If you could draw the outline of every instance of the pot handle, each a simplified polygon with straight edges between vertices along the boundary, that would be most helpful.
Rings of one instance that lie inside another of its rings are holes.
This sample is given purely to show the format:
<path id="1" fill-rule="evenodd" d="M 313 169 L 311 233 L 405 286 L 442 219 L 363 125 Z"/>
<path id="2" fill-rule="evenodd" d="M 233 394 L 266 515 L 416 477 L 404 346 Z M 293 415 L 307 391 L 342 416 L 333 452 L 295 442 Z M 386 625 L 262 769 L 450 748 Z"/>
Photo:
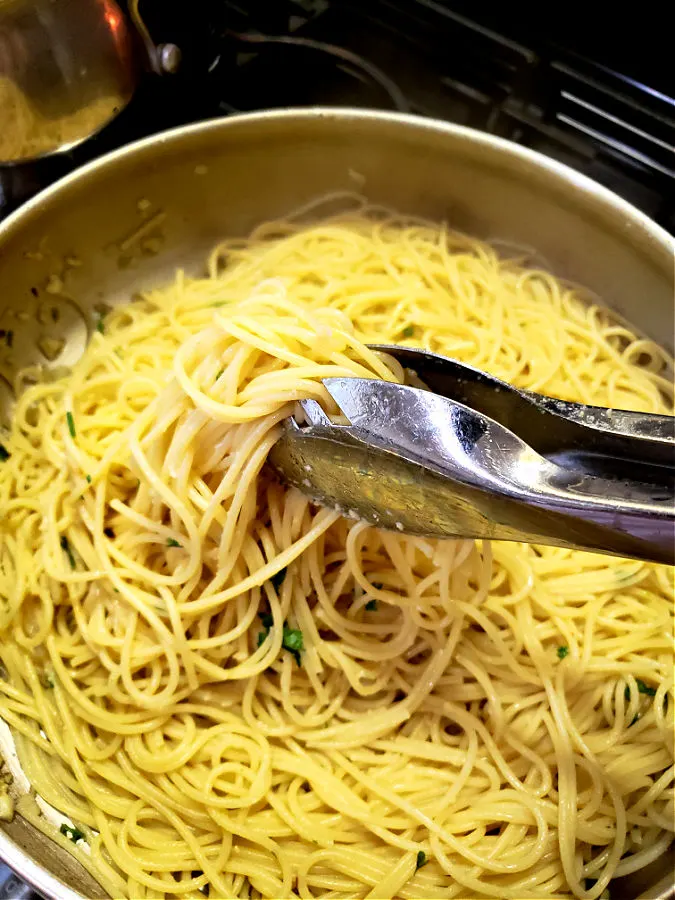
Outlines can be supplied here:
<path id="1" fill-rule="evenodd" d="M 180 66 L 181 58 L 181 52 L 179 47 L 174 43 L 155 44 L 139 10 L 139 0 L 128 0 L 128 11 L 134 25 L 144 45 L 147 57 L 153 72 L 157 74 L 175 74 Z"/>

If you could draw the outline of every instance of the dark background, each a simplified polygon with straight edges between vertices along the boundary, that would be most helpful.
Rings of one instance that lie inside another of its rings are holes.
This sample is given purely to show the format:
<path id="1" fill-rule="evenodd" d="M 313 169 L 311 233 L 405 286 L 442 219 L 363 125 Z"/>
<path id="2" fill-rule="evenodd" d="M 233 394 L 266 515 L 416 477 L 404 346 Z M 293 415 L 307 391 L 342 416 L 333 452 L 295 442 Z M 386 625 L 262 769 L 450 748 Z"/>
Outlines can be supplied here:
<path id="1" fill-rule="evenodd" d="M 411 111 L 491 131 L 552 155 L 590 175 L 637 205 L 671 231 L 675 231 L 675 3 L 633 3 L 625 12 L 606 2 L 527 3 L 523 2 L 480 3 L 473 0 L 190 0 L 145 0 L 143 7 L 155 39 L 179 43 L 185 57 L 179 78 L 181 99 L 166 114 L 178 121 L 265 107 L 313 104 L 348 104 L 392 108 L 391 98 L 357 67 L 317 48 L 287 44 L 249 44 L 235 36 L 259 34 L 314 41 L 352 52 L 377 67 L 400 87 Z"/>
<path id="2" fill-rule="evenodd" d="M 186 122 L 262 108 L 315 104 L 401 109 L 482 129 L 518 142 L 567 163 L 616 191 L 675 234 L 675 3 L 634 3 L 623 13 L 613 3 L 577 3 L 476 2 L 472 0 L 143 0 L 140 8 L 156 43 L 174 42 L 182 49 L 183 61 L 178 74 L 161 76 L 146 73 L 129 107 L 99 135 L 68 154 L 12 172 L 0 168 L 0 216 L 44 185 L 92 158 L 138 137 Z"/>

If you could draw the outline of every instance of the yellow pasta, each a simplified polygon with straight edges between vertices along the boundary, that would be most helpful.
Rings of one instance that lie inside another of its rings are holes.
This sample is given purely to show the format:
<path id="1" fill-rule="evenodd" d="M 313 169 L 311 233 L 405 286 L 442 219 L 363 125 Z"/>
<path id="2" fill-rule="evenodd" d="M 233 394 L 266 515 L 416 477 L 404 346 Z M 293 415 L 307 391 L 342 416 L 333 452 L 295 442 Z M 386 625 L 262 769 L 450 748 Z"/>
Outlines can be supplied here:
<path id="1" fill-rule="evenodd" d="M 423 346 L 470 363 L 522 387 L 581 402 L 659 412 L 673 408 L 667 356 L 551 275 L 499 257 L 485 244 L 428 223 L 363 206 L 310 226 L 291 219 L 260 226 L 248 239 L 224 242 L 212 252 L 204 279 L 185 276 L 108 313 L 72 371 L 22 390 L 0 466 L 0 715 L 11 729 L 21 766 L 39 798 L 68 818 L 59 836 L 115 897 L 464 898 L 601 897 L 612 878 L 642 868 L 666 851 L 673 833 L 673 573 L 665 567 L 543 546 L 413 538 L 344 519 L 281 484 L 265 466 L 266 456 L 299 399 L 313 397 L 330 408 L 321 378 L 352 374 L 399 380 L 403 375 L 365 346 L 376 341 Z M 22 810 L 45 831 L 51 829 L 26 800 Z"/>

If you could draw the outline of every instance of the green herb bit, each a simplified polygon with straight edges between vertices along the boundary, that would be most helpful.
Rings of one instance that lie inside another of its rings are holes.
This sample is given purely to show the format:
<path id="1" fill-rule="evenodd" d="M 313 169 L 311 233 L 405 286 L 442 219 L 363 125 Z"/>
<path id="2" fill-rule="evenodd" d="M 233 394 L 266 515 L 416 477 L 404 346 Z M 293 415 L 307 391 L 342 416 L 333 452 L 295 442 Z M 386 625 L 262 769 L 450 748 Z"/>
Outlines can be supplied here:
<path id="1" fill-rule="evenodd" d="M 55 686 L 55 682 L 52 674 L 44 672 L 41 677 L 40 680 L 41 685 L 46 689 L 53 689 Z"/>
<path id="2" fill-rule="evenodd" d="M 428 860 L 425 852 L 421 850 L 417 852 L 416 865 L 416 870 L 417 870 L 427 864 Z"/>
<path id="3" fill-rule="evenodd" d="M 376 599 L 372 599 L 365 604 L 365 610 L 368 611 L 376 611 L 378 607 L 377 601 Z"/>
<path id="4" fill-rule="evenodd" d="M 298 666 L 302 666 L 300 652 L 304 650 L 303 634 L 301 630 L 290 628 L 285 622 L 283 626 L 282 644 L 282 648 L 288 650 L 294 657 Z M 258 615 L 265 630 L 258 633 L 257 646 L 260 647 L 267 638 L 274 624 L 274 620 L 272 614 L 268 612 L 259 612 Z"/>
<path id="5" fill-rule="evenodd" d="M 648 696 L 655 696 L 656 692 L 656 689 L 651 687 L 639 678 L 636 678 L 636 682 L 638 690 L 638 693 L 644 694 Z M 628 685 L 626 685 L 624 691 L 624 696 L 627 703 L 630 699 L 630 690 Z"/>
<path id="6" fill-rule="evenodd" d="M 66 536 L 62 535 L 60 539 L 60 545 L 62 549 L 67 555 L 72 569 L 76 569 L 76 561 L 71 548 L 68 540 Z"/>
<path id="7" fill-rule="evenodd" d="M 258 613 L 258 615 L 264 628 L 268 630 L 272 627 L 274 622 L 273 617 L 270 613 Z"/>
<path id="8" fill-rule="evenodd" d="M 167 546 L 169 547 L 178 548 L 182 548 L 182 544 L 173 538 L 169 538 L 167 541 Z"/>
<path id="9" fill-rule="evenodd" d="M 223 369 L 220 369 L 216 376 L 216 379 L 214 380 L 218 381 L 225 371 L 225 368 L 221 368 Z"/>
<path id="10" fill-rule="evenodd" d="M 68 427 L 69 432 L 71 437 L 74 438 L 76 437 L 76 430 L 73 415 L 69 410 L 66 414 L 66 419 Z"/>
<path id="11" fill-rule="evenodd" d="M 9 459 L 11 455 L 4 445 L 0 443 L 0 461 L 3 462 Z"/>
<path id="12" fill-rule="evenodd" d="M 569 652 L 569 647 L 565 645 L 557 647 L 557 655 L 560 660 L 562 660 L 568 656 Z"/>
<path id="13" fill-rule="evenodd" d="M 405 328 L 402 332 L 402 338 L 412 338 L 415 331 L 415 326 L 411 325 Z"/>
<path id="14" fill-rule="evenodd" d="M 95 325 L 96 330 L 103 335 L 105 333 L 105 329 L 104 325 L 103 316 L 99 315 L 97 318 Z"/>
<path id="15" fill-rule="evenodd" d="M 284 622 L 283 630 L 282 647 L 292 653 L 295 658 L 297 664 L 301 667 L 301 659 L 300 652 L 304 649 L 303 634 L 301 630 L 291 628 Z"/>
<path id="16" fill-rule="evenodd" d="M 85 834 L 81 830 L 74 826 L 70 826 L 64 823 L 60 827 L 60 832 L 74 843 L 85 839 Z"/>
<path id="17" fill-rule="evenodd" d="M 286 566 L 280 570 L 276 574 L 272 576 L 270 580 L 275 589 L 277 592 L 283 583 L 286 576 L 287 570 Z"/>
<path id="18" fill-rule="evenodd" d="M 655 696 L 657 690 L 648 685 L 643 681 L 637 677 L 636 681 L 639 693 L 644 694 L 650 696 Z"/>
<path id="19" fill-rule="evenodd" d="M 87 483 L 90 484 L 92 483 L 92 478 L 90 474 L 86 474 L 85 478 L 86 478 Z"/>
<path id="20" fill-rule="evenodd" d="M 258 633 L 257 644 L 257 648 L 261 647 L 269 635 L 271 627 L 273 626 L 273 617 L 270 613 L 264 612 L 259 612 L 258 615 L 265 630 Z"/>

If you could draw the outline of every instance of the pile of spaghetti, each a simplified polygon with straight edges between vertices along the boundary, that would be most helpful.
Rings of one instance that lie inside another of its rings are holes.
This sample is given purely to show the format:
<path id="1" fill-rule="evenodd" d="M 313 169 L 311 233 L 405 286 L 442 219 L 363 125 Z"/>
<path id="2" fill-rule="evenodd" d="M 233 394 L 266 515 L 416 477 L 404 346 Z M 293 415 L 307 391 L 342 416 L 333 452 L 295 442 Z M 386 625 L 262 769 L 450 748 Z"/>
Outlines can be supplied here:
<path id="1" fill-rule="evenodd" d="M 0 461 L 0 709 L 33 792 L 19 809 L 75 854 L 114 897 L 490 898 L 601 897 L 611 879 L 647 865 L 666 851 L 673 833 L 673 575 L 665 567 L 543 546 L 413 538 L 344 519 L 279 483 L 264 465 L 269 450 L 301 397 L 328 402 L 321 378 L 349 374 L 397 380 L 403 376 L 365 346 L 376 341 L 426 347 L 483 368 L 523 388 L 598 405 L 667 412 L 672 398 L 664 354 L 546 273 L 501 259 L 486 245 L 448 230 L 366 208 L 310 226 L 278 221 L 214 249 L 203 280 L 178 274 L 173 285 L 143 295 L 99 320 L 83 358 L 64 376 L 23 389 Z M 36 812 L 35 795 L 65 816 L 59 834 Z"/>

